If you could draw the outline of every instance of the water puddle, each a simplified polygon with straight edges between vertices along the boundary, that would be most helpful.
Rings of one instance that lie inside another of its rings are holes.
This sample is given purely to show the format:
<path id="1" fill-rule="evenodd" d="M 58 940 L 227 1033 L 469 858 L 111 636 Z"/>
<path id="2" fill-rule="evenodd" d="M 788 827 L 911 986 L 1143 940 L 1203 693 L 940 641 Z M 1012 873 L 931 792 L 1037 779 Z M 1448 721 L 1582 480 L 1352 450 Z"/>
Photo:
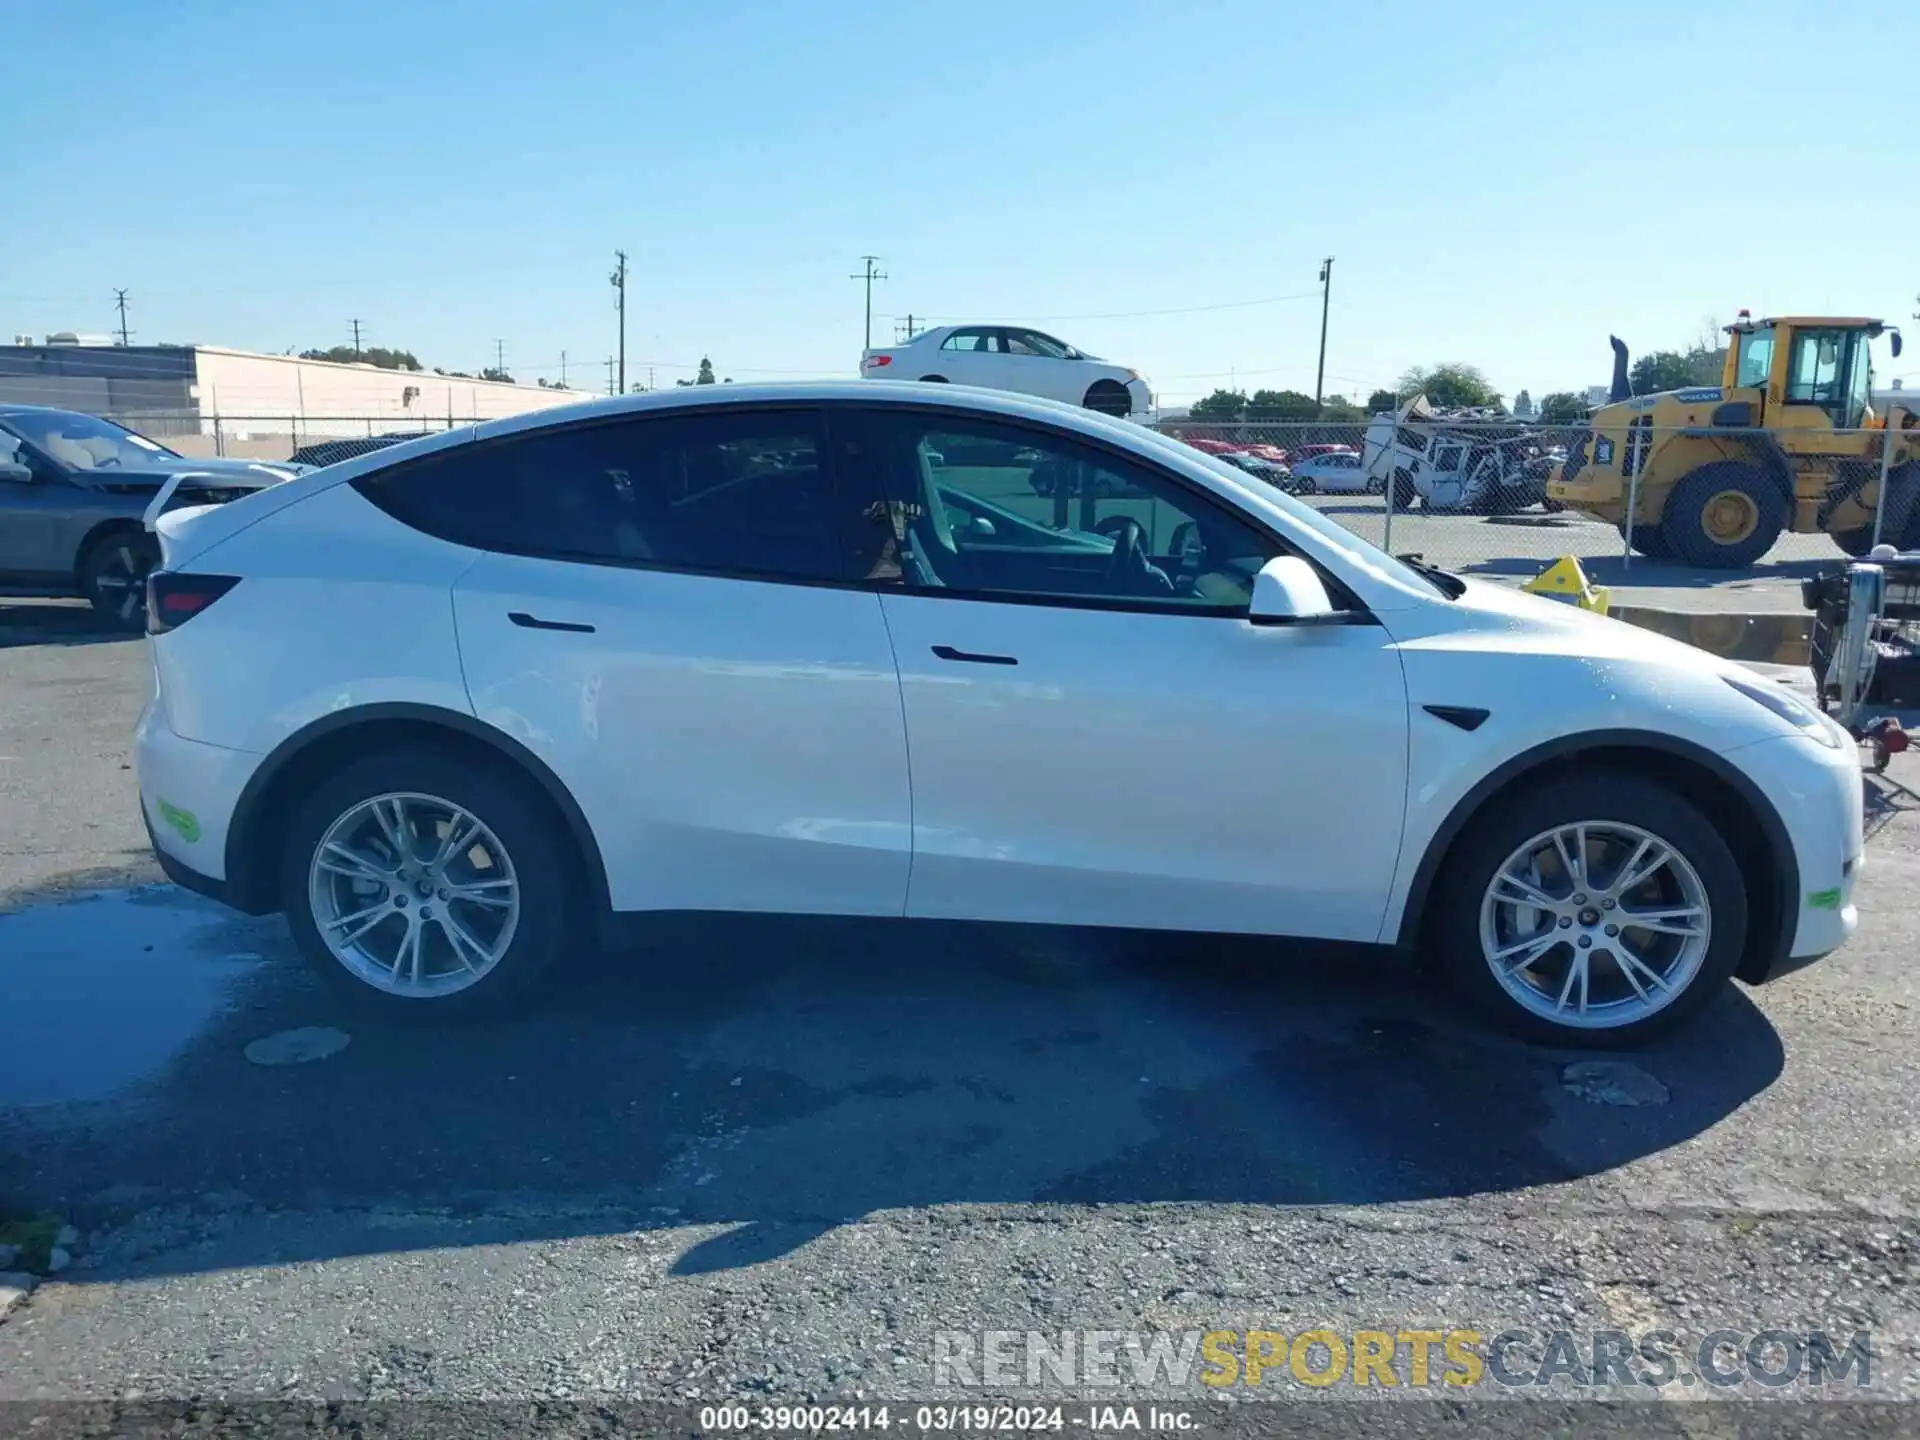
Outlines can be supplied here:
<path id="1" fill-rule="evenodd" d="M 27 1106 L 103 1098 L 155 1073 L 224 1009 L 239 983 L 256 970 L 262 959 L 243 942 L 248 928 L 229 911 L 169 886 L 105 892 L 0 916 L 0 1106 Z"/>

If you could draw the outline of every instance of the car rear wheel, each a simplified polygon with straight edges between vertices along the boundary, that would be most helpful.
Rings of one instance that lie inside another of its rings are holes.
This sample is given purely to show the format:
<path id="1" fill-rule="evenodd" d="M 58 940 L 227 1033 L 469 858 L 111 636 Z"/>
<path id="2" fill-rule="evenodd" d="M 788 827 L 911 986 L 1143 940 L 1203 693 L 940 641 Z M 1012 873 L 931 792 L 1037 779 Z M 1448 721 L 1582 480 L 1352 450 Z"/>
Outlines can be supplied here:
<path id="1" fill-rule="evenodd" d="M 927 375 L 920 378 L 922 383 L 935 383 L 942 384 L 949 383 L 946 377 L 939 375 Z"/>
<path id="2" fill-rule="evenodd" d="M 81 563 L 79 576 L 82 592 L 97 613 L 117 625 L 131 629 L 144 629 L 146 616 L 146 578 L 159 565 L 160 555 L 156 538 L 144 532 L 127 530 L 109 534 L 92 544 Z"/>
<path id="3" fill-rule="evenodd" d="M 1132 399 L 1126 388 L 1116 382 L 1103 380 L 1095 383 L 1089 388 L 1084 399 L 1084 408 L 1115 418 L 1124 418 L 1132 413 Z"/>
<path id="4" fill-rule="evenodd" d="M 281 871 L 282 901 L 300 951 L 324 976 L 359 1002 L 394 1013 L 444 1015 L 494 1010 L 536 988 L 559 956 L 579 906 L 565 862 L 571 846 L 541 805 L 520 785 L 491 768 L 430 747 L 410 747 L 360 759 L 317 785 L 293 819 Z"/>
<path id="5" fill-rule="evenodd" d="M 1385 481 L 1377 477 L 1366 479 L 1364 486 L 1364 493 L 1371 495 L 1383 495 L 1385 490 Z"/>
<path id="6" fill-rule="evenodd" d="M 1617 772 L 1571 776 L 1518 791 L 1472 823 L 1451 855 L 1437 893 L 1441 898 L 1429 936 L 1441 965 L 1469 1000 L 1498 1024 L 1529 1039 L 1552 1044 L 1612 1047 L 1638 1044 L 1685 1021 L 1716 994 L 1737 965 L 1746 937 L 1747 893 L 1738 865 L 1714 825 L 1686 798 L 1645 776 Z"/>

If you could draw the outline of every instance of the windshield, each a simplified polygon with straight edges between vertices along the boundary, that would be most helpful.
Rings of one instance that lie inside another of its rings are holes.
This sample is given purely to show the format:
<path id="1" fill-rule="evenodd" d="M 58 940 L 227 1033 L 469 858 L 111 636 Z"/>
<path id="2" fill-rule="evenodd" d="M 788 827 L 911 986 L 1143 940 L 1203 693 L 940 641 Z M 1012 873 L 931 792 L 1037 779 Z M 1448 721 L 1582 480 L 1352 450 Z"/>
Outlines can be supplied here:
<path id="1" fill-rule="evenodd" d="M 157 443 L 100 418 L 70 412 L 48 411 L 7 414 L 1 423 L 60 464 L 74 470 L 135 469 L 152 465 L 156 460 L 181 458 Z"/>

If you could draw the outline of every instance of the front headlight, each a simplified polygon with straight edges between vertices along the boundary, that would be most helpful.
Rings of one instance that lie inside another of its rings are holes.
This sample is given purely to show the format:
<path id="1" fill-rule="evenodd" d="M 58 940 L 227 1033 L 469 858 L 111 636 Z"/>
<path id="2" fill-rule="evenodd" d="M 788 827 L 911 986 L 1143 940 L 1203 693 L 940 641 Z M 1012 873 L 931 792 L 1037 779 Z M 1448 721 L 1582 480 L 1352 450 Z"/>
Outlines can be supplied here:
<path id="1" fill-rule="evenodd" d="M 1731 687 L 1809 737 L 1830 748 L 1840 749 L 1839 727 L 1822 712 L 1793 693 L 1776 685 L 1751 682 L 1730 676 L 1722 676 Z"/>

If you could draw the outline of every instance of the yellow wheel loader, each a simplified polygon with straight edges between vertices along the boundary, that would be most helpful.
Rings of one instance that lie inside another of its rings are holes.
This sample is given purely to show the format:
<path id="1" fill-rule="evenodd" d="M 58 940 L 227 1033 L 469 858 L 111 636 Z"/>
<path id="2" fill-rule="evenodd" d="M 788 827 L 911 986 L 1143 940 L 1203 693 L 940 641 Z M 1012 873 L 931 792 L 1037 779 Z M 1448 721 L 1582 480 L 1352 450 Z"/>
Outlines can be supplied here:
<path id="1" fill-rule="evenodd" d="M 1882 417 L 1871 410 L 1871 342 L 1887 333 L 1894 357 L 1902 351 L 1899 330 L 1872 319 L 1787 317 L 1754 321 L 1745 313 L 1730 327 L 1722 385 L 1632 396 L 1625 347 L 1616 337 L 1612 397 L 1569 442 L 1567 458 L 1548 482 L 1548 500 L 1608 521 L 1626 534 L 1629 503 L 1634 505 L 1632 547 L 1641 554 L 1714 570 L 1745 567 L 1767 553 L 1782 532 L 1831 534 L 1843 552 L 1857 556 L 1869 549 L 1880 485 L 1882 446 L 1893 446 L 1882 542 L 1920 550 L 1920 415 L 1897 403 Z"/>

